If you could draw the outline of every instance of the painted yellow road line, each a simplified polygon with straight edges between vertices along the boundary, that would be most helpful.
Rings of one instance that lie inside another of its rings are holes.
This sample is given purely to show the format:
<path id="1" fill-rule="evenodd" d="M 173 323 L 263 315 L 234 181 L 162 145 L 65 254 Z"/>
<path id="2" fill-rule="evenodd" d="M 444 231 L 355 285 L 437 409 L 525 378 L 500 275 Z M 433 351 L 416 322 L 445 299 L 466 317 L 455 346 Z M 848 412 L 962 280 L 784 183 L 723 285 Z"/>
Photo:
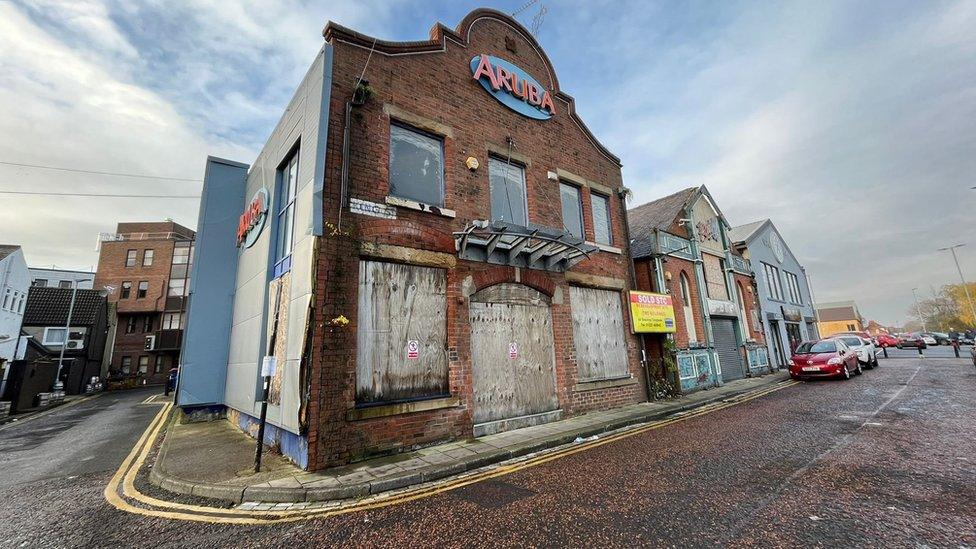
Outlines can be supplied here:
<path id="1" fill-rule="evenodd" d="M 0 426 L 0 431 L 17 425 L 21 425 L 27 422 L 38 418 L 45 417 L 53 413 L 88 401 L 101 396 L 102 393 L 97 393 L 92 395 L 72 400 L 64 404 L 59 405 L 49 409 L 44 410 L 16 421 L 11 421 L 4 425 Z"/>
<path id="2" fill-rule="evenodd" d="M 737 405 L 798 384 L 797 380 L 785 380 L 768 387 L 683 412 L 599 439 L 554 450 L 519 462 L 496 466 L 492 469 L 449 479 L 437 484 L 386 496 L 381 495 L 331 508 L 286 511 L 227 509 L 165 501 L 140 493 L 133 483 L 165 423 L 161 420 L 173 405 L 167 402 L 116 473 L 105 492 L 106 499 L 118 509 L 146 516 L 212 523 L 226 523 L 259 525 L 320 518 L 390 506 L 429 497 L 490 479 L 516 472 L 673 424 L 702 416 Z M 118 496 L 119 482 L 125 496 L 153 508 L 134 507 Z M 157 508 L 179 510 L 172 511 Z"/>

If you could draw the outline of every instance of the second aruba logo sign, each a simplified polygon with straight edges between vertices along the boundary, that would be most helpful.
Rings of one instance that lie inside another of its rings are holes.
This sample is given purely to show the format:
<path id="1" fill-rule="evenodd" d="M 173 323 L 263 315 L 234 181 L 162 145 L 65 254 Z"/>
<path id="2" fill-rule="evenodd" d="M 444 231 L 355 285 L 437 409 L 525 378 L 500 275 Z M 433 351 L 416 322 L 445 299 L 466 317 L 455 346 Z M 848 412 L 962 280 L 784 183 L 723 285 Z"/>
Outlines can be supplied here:
<path id="1" fill-rule="evenodd" d="M 473 57 L 470 64 L 473 76 L 489 93 L 505 106 L 527 117 L 546 121 L 554 115 L 555 111 L 551 95 L 540 83 L 520 68 L 505 60 L 492 56 L 482 54 Z"/>

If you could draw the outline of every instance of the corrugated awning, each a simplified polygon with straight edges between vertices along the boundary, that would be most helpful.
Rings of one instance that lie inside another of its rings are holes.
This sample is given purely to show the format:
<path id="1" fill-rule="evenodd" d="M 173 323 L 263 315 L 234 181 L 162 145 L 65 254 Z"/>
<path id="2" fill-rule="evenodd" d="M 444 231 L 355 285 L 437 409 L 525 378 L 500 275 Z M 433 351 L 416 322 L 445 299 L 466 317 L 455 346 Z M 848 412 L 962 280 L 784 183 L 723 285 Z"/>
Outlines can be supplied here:
<path id="1" fill-rule="evenodd" d="M 536 225 L 522 226 L 500 221 L 476 220 L 467 225 L 463 231 L 454 233 L 458 257 L 462 259 L 518 267 L 563 272 L 600 249 L 565 231 Z"/>

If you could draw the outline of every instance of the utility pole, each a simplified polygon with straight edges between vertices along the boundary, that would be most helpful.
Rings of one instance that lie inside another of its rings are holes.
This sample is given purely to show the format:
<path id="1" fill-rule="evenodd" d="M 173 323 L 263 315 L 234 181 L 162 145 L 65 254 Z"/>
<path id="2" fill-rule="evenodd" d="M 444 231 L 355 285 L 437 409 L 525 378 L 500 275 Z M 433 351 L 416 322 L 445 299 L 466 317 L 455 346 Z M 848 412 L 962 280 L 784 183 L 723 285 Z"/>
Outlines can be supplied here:
<path id="1" fill-rule="evenodd" d="M 917 313 L 922 324 L 923 332 L 927 331 L 927 330 L 924 318 L 922 315 L 917 294 L 917 286 L 916 288 L 912 288 L 912 292 L 914 297 L 916 308 Z"/>
<path id="2" fill-rule="evenodd" d="M 974 323 L 976 323 L 976 307 L 974 307 L 973 301 L 969 291 L 968 285 L 962 273 L 955 249 L 959 247 L 965 246 L 965 244 L 958 244 L 943 248 L 938 249 L 938 251 L 950 251 L 953 258 L 969 305 Z"/>
<path id="3" fill-rule="evenodd" d="M 93 279 L 86 279 L 72 281 L 72 289 L 65 329 L 64 339 L 62 341 L 59 355 L 57 372 L 54 384 L 53 391 L 58 391 L 63 389 L 63 384 L 60 379 L 64 355 L 70 337 L 71 325 L 71 319 L 75 302 L 78 284 L 82 282 L 87 282 Z"/>

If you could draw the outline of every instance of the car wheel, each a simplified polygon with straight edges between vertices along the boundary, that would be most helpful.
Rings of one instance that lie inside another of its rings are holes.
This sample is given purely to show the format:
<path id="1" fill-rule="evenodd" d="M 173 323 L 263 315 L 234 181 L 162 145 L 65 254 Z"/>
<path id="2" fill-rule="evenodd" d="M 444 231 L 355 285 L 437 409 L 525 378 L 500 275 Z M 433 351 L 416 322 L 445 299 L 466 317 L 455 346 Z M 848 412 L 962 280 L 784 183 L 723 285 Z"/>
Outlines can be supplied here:
<path id="1" fill-rule="evenodd" d="M 873 360 L 873 363 L 872 368 L 877 368 L 879 365 L 879 361 L 876 355 Z"/>
<path id="2" fill-rule="evenodd" d="M 859 376 L 863 374 L 863 370 L 861 365 L 860 362 L 858 362 L 854 374 Z"/>
<path id="3" fill-rule="evenodd" d="M 902 344 L 898 343 L 900 344 L 897 344 L 897 349 L 899 349 L 899 350 L 903 348 Z"/>
<path id="4" fill-rule="evenodd" d="M 845 365 L 843 369 L 842 374 L 844 380 L 850 380 L 852 376 L 850 371 Z"/>

